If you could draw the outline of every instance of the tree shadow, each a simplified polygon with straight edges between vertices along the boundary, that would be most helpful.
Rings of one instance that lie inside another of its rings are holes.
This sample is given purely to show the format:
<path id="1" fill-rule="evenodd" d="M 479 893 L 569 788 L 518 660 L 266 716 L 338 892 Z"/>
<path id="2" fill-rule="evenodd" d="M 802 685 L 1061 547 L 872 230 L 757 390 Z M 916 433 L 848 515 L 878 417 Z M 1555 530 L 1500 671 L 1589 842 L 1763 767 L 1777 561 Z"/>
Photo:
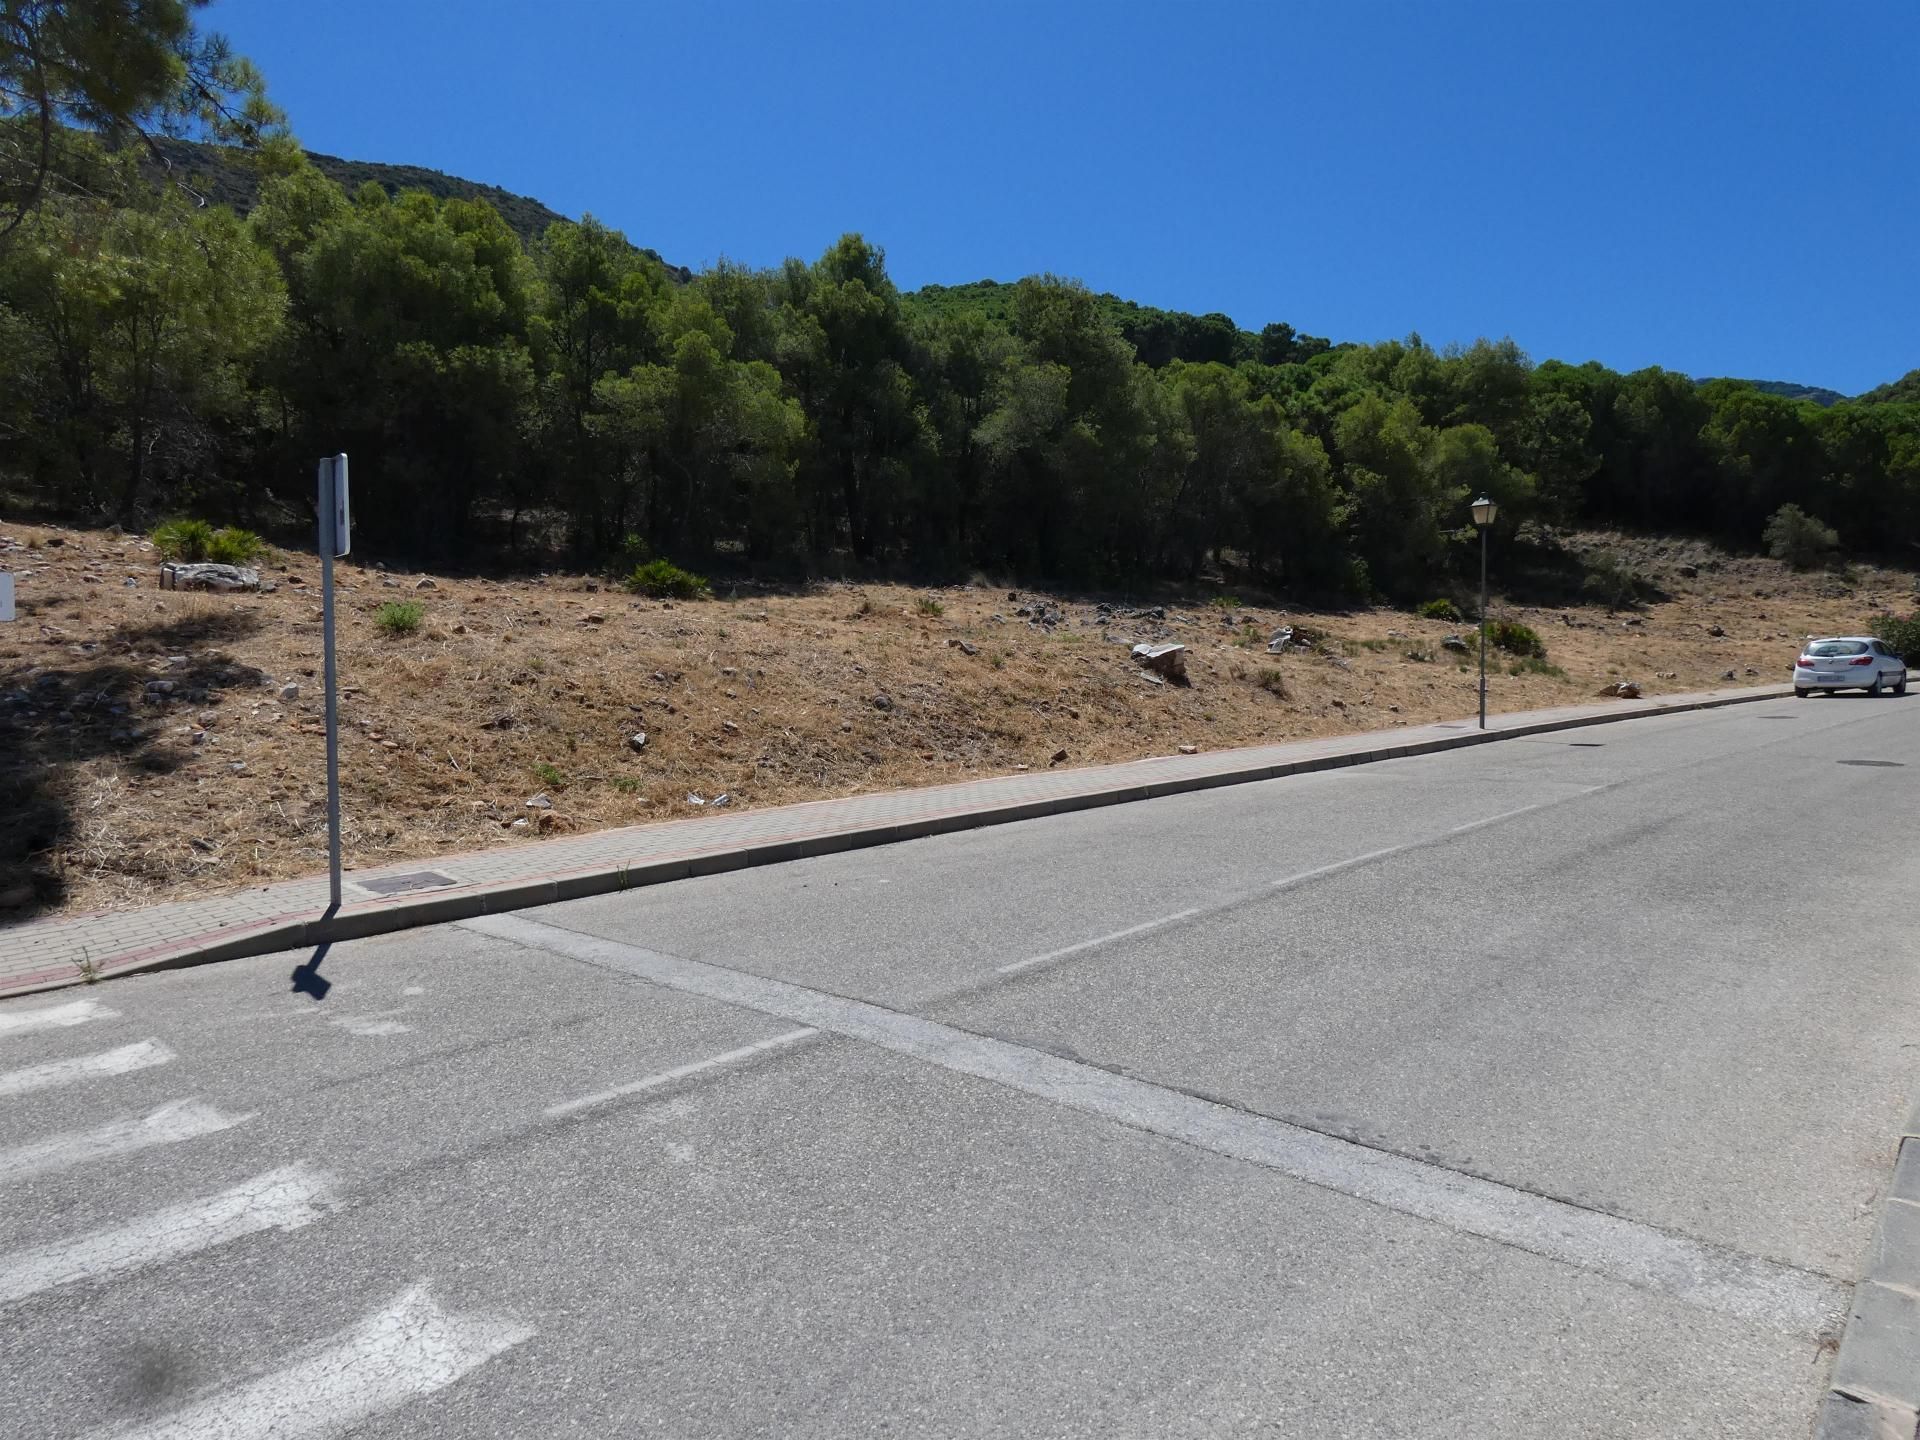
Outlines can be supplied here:
<path id="1" fill-rule="evenodd" d="M 66 857 L 75 840 L 80 769 L 106 756 L 137 775 L 166 775 L 193 761 L 197 748 L 177 728 L 203 708 L 219 706 L 227 691 L 258 689 L 271 683 L 268 674 L 211 650 L 170 665 L 165 654 L 253 634 L 261 622 L 251 612 L 216 612 L 114 631 L 105 641 L 52 648 L 0 664 L 0 923 L 17 923 L 61 906 L 69 896 Z"/>

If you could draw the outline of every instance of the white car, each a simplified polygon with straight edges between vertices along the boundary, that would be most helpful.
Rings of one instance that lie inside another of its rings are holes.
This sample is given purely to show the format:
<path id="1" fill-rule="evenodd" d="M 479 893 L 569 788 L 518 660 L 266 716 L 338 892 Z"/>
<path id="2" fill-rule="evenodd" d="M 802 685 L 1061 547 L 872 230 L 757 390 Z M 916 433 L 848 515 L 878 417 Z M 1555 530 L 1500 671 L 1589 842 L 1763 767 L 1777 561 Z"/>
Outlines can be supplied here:
<path id="1" fill-rule="evenodd" d="M 1890 689 L 1894 695 L 1905 695 L 1909 676 L 1903 657 L 1874 637 L 1834 637 L 1807 641 L 1796 662 L 1792 681 L 1796 695 L 1803 698 L 1816 690 L 1863 689 L 1876 696 Z"/>

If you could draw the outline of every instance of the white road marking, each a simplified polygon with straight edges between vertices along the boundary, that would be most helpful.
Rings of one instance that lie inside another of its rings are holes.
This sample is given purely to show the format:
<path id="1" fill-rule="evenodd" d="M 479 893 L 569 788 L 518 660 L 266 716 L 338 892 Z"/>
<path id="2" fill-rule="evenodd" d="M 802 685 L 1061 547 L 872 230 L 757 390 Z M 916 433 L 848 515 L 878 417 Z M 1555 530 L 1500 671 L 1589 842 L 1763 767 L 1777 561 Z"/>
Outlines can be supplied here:
<path id="1" fill-rule="evenodd" d="M 394 1302 L 318 1347 L 292 1366 L 215 1394 L 164 1417 L 95 1432 L 94 1440 L 318 1440 L 346 1433 L 370 1419 L 449 1386 L 474 1369 L 535 1334 L 531 1328 L 499 1317 L 449 1315 L 421 1284 L 403 1292 Z"/>
<path id="2" fill-rule="evenodd" d="M 298 1165 L 263 1174 L 220 1194 L 159 1210 L 118 1228 L 73 1238 L 0 1257 L 0 1306 L 62 1285 L 117 1276 L 164 1263 L 269 1229 L 294 1230 L 320 1219 L 338 1205 L 330 1178 Z"/>
<path id="3" fill-rule="evenodd" d="M 165 1064 L 176 1058 L 174 1051 L 154 1040 L 147 1040 L 90 1055 L 47 1062 L 0 1074 L 0 1097 L 13 1096 L 44 1088 L 130 1072 Z"/>
<path id="4" fill-rule="evenodd" d="M 1847 1312 L 1851 1287 L 1819 1274 L 1727 1250 L 1645 1224 L 1368 1147 L 938 1022 L 753 974 L 649 951 L 509 914 L 456 922 L 465 928 L 634 976 L 654 984 L 828 1031 L 1128 1126 L 1276 1171 L 1296 1179 L 1789 1334 L 1835 1336 Z"/>
<path id="5" fill-rule="evenodd" d="M 94 1020 L 118 1018 L 119 1013 L 95 1000 L 87 999 L 37 1009 L 0 1011 L 0 1038 L 47 1029 L 71 1027 Z"/>
<path id="6" fill-rule="evenodd" d="M 1439 834 L 1368 852 L 1270 882 L 1270 889 L 1287 890 L 1354 868 L 1397 855 L 1444 844 L 1455 838 L 1528 814 L 1558 806 L 1615 787 L 1610 784 L 1582 788 L 1576 794 L 1517 808 L 1453 827 Z"/>
<path id="7" fill-rule="evenodd" d="M 376 1016 L 347 1016 L 332 1019 L 331 1023 L 357 1036 L 374 1037 L 411 1033 L 412 1027 L 393 1019 Z"/>
<path id="8" fill-rule="evenodd" d="M 628 1096 L 658 1088 L 688 1077 L 743 1061 L 772 1050 L 786 1047 L 818 1033 L 815 1028 L 801 1028 L 695 1062 L 602 1091 L 548 1107 L 545 1112 L 548 1117 L 557 1118 Z"/>
<path id="9" fill-rule="evenodd" d="M 228 1115 L 198 1100 L 183 1100 L 164 1105 L 145 1116 L 119 1120 L 89 1130 L 72 1132 L 0 1151 L 0 1183 L 69 1168 L 87 1162 L 196 1138 L 232 1127 L 248 1119 L 251 1115 Z"/>
<path id="10" fill-rule="evenodd" d="M 1200 908 L 1191 908 L 1115 932 L 997 968 L 997 973 L 1009 975 L 1049 965 L 1080 953 L 1163 927 L 1202 914 Z"/>

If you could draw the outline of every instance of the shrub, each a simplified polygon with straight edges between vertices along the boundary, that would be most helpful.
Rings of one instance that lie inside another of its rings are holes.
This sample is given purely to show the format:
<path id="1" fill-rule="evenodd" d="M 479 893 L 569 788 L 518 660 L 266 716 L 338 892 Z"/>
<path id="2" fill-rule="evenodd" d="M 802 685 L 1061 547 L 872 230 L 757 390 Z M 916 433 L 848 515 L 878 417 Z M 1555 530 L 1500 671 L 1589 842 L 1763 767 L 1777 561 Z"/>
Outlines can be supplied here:
<path id="1" fill-rule="evenodd" d="M 547 789 L 563 789 L 567 784 L 567 777 L 553 765 L 547 762 L 538 762 L 532 766 L 532 771 Z"/>
<path id="2" fill-rule="evenodd" d="M 1420 604 L 1416 613 L 1422 618 L 1454 623 L 1462 621 L 1464 617 L 1456 604 L 1451 599 L 1437 598 Z"/>
<path id="3" fill-rule="evenodd" d="M 1635 571 L 1612 555 L 1598 554 L 1586 558 L 1581 591 L 1605 606 L 1610 613 L 1620 609 L 1636 607 L 1645 584 Z"/>
<path id="4" fill-rule="evenodd" d="M 1566 679 L 1567 675 L 1564 669 L 1536 656 L 1531 656 L 1524 659 L 1514 661 L 1508 668 L 1508 675 L 1517 677 L 1527 674 L 1541 674 L 1557 679 Z"/>
<path id="5" fill-rule="evenodd" d="M 1493 620 L 1484 627 L 1489 646 L 1522 657 L 1546 658 L 1546 648 L 1538 633 L 1526 625 L 1506 620 Z"/>
<path id="6" fill-rule="evenodd" d="M 1212 597 L 1207 603 L 1210 607 L 1225 610 L 1237 610 L 1243 607 L 1237 596 L 1224 595 Z"/>
<path id="7" fill-rule="evenodd" d="M 387 636 L 396 637 L 411 634 L 417 630 L 424 615 L 424 605 L 415 601 L 386 601 L 378 607 L 374 617 L 376 626 Z"/>
<path id="8" fill-rule="evenodd" d="M 204 520 L 180 518 L 164 522 L 153 531 L 150 537 L 163 560 L 187 562 L 191 563 L 205 561 L 215 540 L 215 530 Z"/>
<path id="9" fill-rule="evenodd" d="M 944 615 L 944 606 L 941 601 L 936 598 L 928 596 L 922 596 L 916 602 L 916 610 L 920 615 L 928 617 L 938 617 Z"/>
<path id="10" fill-rule="evenodd" d="M 664 558 L 656 558 L 634 568 L 624 583 L 630 591 L 656 598 L 692 599 L 708 597 L 712 590 L 706 578 L 682 569 Z"/>
<path id="11" fill-rule="evenodd" d="M 257 559 L 266 547 L 261 537 L 251 531 L 236 527 L 225 527 L 213 533 L 207 546 L 207 558 L 217 563 L 239 566 L 248 565 Z"/>
<path id="12" fill-rule="evenodd" d="M 1920 665 L 1920 611 L 1903 618 L 1887 613 L 1876 618 L 1872 627 L 1872 633 L 1890 647 L 1898 651 L 1909 665 Z"/>
<path id="13" fill-rule="evenodd" d="M 1289 694 L 1282 671 L 1274 667 L 1264 667 L 1255 675 L 1255 683 L 1258 687 L 1279 699 L 1289 699 Z"/>
<path id="14" fill-rule="evenodd" d="M 1828 562 L 1838 542 L 1837 532 L 1792 503 L 1779 508 L 1768 521 L 1762 537 L 1770 555 L 1795 570 L 1811 569 Z"/>

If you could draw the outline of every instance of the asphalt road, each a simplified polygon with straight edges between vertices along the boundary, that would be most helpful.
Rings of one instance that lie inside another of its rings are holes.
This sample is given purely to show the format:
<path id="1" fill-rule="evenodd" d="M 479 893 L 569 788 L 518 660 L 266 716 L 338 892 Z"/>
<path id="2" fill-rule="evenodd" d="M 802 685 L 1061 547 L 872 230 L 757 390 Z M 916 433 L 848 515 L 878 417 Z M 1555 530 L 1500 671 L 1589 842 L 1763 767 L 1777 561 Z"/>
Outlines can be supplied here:
<path id="1" fill-rule="evenodd" d="M 1912 937 L 1920 699 L 1788 701 L 1640 721 L 1029 822 L 341 945 L 0 1003 L 0 1434 L 7 1437 L 1008 1436 L 1806 1437 L 1920 1071 L 1920 963 Z"/>

